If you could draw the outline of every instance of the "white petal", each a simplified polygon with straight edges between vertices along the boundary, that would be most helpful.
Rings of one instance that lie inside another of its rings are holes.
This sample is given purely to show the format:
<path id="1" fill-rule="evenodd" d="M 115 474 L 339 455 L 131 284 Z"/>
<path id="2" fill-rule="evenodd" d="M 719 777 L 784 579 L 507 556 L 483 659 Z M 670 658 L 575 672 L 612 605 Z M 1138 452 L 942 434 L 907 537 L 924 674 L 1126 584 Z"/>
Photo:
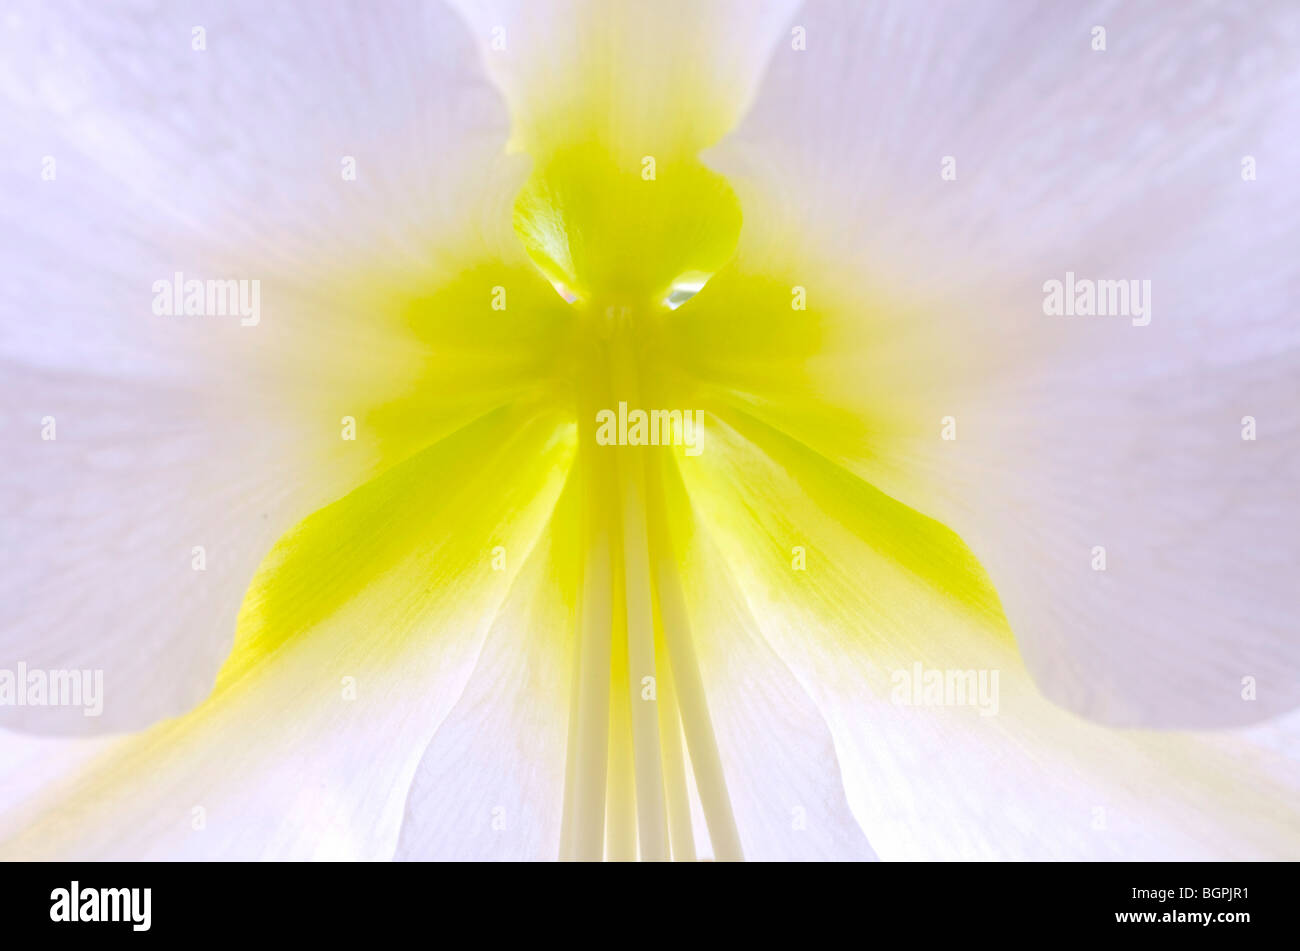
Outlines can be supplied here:
<path id="1" fill-rule="evenodd" d="M 241 617 L 240 640 L 211 698 L 193 712 L 128 738 L 83 740 L 18 738 L 1 733 L 6 771 L 12 759 L 20 793 L 0 816 L 0 855 L 15 858 L 140 859 L 390 858 L 396 846 L 407 791 L 423 750 L 461 692 L 517 568 L 492 570 L 493 547 L 500 545 L 514 558 L 531 549 L 549 518 L 573 453 L 572 427 L 548 416 L 528 419 L 506 411 L 490 415 L 309 518 L 277 546 L 264 564 Z"/>
<path id="2" fill-rule="evenodd" d="M 834 739 L 813 699 L 782 658 L 769 645 L 737 579 L 746 573 L 738 558 L 723 559 L 710 540 L 706 521 L 701 527 L 683 573 L 701 675 L 745 859 L 758 861 L 871 860 L 876 856 L 850 810 Z"/>
<path id="3" fill-rule="evenodd" d="M 1293 806 L 1300 777 L 1293 749 L 1300 720 L 1209 734 L 1147 732 L 1094 726 L 1052 704 L 1037 691 L 1021 663 L 987 581 L 955 536 L 871 488 L 806 448 L 736 414 L 745 435 L 712 418 L 709 450 L 683 469 L 696 511 L 729 562 L 765 638 L 825 716 L 841 762 L 852 811 L 881 859 L 1021 858 L 1026 859 L 1293 859 L 1300 851 Z M 920 687 L 931 670 L 946 681 L 969 672 L 977 678 L 971 694 L 943 692 L 932 705 Z M 806 549 L 803 569 L 789 555 L 795 544 Z M 913 682 L 917 665 L 923 673 L 916 693 L 899 689 Z"/>
<path id="4" fill-rule="evenodd" d="M 4 708 L 3 723 L 45 732 L 131 729 L 189 708 L 205 695 L 233 636 L 235 612 L 254 569 L 275 538 L 305 515 L 491 405 L 444 389 L 445 404 L 387 430 L 370 413 L 409 396 L 429 364 L 429 345 L 414 340 L 403 313 L 385 312 L 386 294 L 426 294 L 471 257 L 494 257 L 510 235 L 508 203 L 524 169 L 499 157 L 506 133 L 505 106 L 484 77 L 461 20 L 435 4 L 389 16 L 365 4 L 315 6 L 213 3 L 196 7 L 19 5 L 0 26 L 0 123 L 27 147 L 7 151 L 0 173 L 6 198 L 0 217 L 6 247 L 0 282 L 0 445 L 8 461 L 0 478 L 3 534 L 0 665 L 102 669 L 111 695 L 101 718 L 84 718 L 79 710 Z M 178 273 L 189 279 L 260 280 L 260 321 L 244 327 L 240 317 L 157 316 L 154 284 Z M 341 440 L 344 415 L 360 420 L 357 441 Z M 356 159 L 356 180 L 344 176 L 348 158 Z"/>
<path id="5" fill-rule="evenodd" d="M 697 3 L 675 0 L 646 4 L 597 0 L 453 0 L 478 38 L 486 66 L 507 97 L 513 119 L 513 145 L 536 156 L 567 146 L 599 144 L 637 154 L 692 156 L 728 131 L 747 107 L 769 53 L 797 4 L 788 0 Z"/>
<path id="6" fill-rule="evenodd" d="M 1300 463 L 1294 380 L 1300 344 L 1293 314 L 1300 278 L 1292 253 L 1300 140 L 1297 10 L 1287 3 L 1242 10 L 1194 5 L 1041 9 L 1008 4 L 845 4 L 812 4 L 799 16 L 809 35 L 806 52 L 779 48 L 750 118 L 715 155 L 743 200 L 747 227 L 736 267 L 808 287 L 808 313 L 793 315 L 825 340 L 828 355 L 794 370 L 789 359 L 774 360 L 765 379 L 740 377 L 706 353 L 704 377 L 767 420 L 848 464 L 875 486 L 957 530 L 990 572 L 1034 676 L 1053 699 L 1091 717 L 1114 723 L 1188 726 L 1241 725 L 1300 704 L 1300 643 L 1293 635 L 1300 529 L 1293 489 Z M 1088 279 L 1151 281 L 1151 317 L 1045 317 L 1043 284 L 1069 272 Z M 1093 26 L 1107 29 L 1107 50 L 1092 50 Z M 1258 682 L 1257 701 L 1241 701 L 1245 677 Z M 1258 163 L 1258 181 L 1242 180 L 1246 156 Z M 1097 545 L 1106 548 L 1106 572 L 1092 570 Z M 955 158 L 956 180 L 942 179 L 944 156 Z M 1242 440 L 1246 416 L 1256 420 L 1258 439 Z M 860 417 L 853 430 L 829 406 Z M 955 420 L 956 440 L 942 438 L 946 417 Z"/>
<path id="7" fill-rule="evenodd" d="M 528 559 L 493 624 L 463 693 L 425 751 L 409 792 L 396 858 L 416 860 L 554 860 L 559 856 L 564 792 L 574 594 L 576 509 L 566 494 L 535 551 L 512 555 Z"/>

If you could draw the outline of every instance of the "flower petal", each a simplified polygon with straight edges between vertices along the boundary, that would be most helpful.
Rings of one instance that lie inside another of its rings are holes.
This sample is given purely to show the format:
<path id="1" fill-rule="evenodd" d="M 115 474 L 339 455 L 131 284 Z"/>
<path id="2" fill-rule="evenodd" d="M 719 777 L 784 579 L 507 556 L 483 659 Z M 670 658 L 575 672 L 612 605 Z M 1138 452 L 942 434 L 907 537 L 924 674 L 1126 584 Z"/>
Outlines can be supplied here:
<path id="1" fill-rule="evenodd" d="M 101 718 L 73 709 L 5 707 L 3 723 L 45 733 L 133 729 L 190 708 L 206 694 L 231 641 L 241 595 L 272 541 L 306 515 L 500 402 L 528 376 L 521 354 L 535 337 L 516 319 L 512 348 L 449 341 L 446 314 L 420 317 L 421 299 L 484 325 L 494 285 L 507 286 L 518 308 L 524 279 L 554 297 L 515 246 L 508 208 L 525 169 L 500 157 L 507 127 L 504 106 L 480 69 L 464 26 L 453 13 L 434 4 L 387 17 L 366 3 L 267 8 L 252 2 L 159 9 L 150 4 L 106 8 L 53 3 L 18 5 L 0 26 L 0 123 L 28 148 L 9 150 L 0 171 L 6 198 L 0 217 L 7 245 L 0 291 L 0 445 L 9 461 L 0 476 L 3 534 L 1 660 L 5 666 L 102 669 L 109 697 Z M 187 279 L 260 281 L 259 317 L 157 315 L 155 284 L 179 273 Z M 455 363 L 457 385 L 422 386 Z M 346 416 L 356 421 L 357 439 L 342 440 Z M 465 263 L 505 260 L 490 274 Z M 465 277 L 449 295 L 447 275 Z"/>
<path id="2" fill-rule="evenodd" d="M 957 536 L 864 483 L 822 456 L 741 412 L 728 412 L 726 420 L 711 419 L 709 448 L 683 468 L 692 503 L 727 559 L 764 635 L 825 716 L 835 743 L 853 812 L 881 859 L 950 858 L 1293 858 L 1300 850 L 1292 812 L 1300 770 L 1283 752 L 1300 722 L 1215 734 L 1167 734 L 1096 727 L 1055 706 L 1037 691 L 1020 661 L 989 581 Z M 932 697 L 921 689 L 931 670 L 950 686 Z M 790 557 L 794 546 L 803 548 L 803 563 Z"/>
<path id="3" fill-rule="evenodd" d="M 492 626 L 464 691 L 424 752 L 409 792 L 396 858 L 416 860 L 554 860 L 559 856 L 564 794 L 570 669 L 580 557 L 576 532 L 577 514 L 573 493 L 566 488 L 542 537 L 530 553 Z"/>
<path id="4" fill-rule="evenodd" d="M 1209 726 L 1254 722 L 1300 704 L 1300 642 L 1292 635 L 1300 533 L 1292 497 L 1300 456 L 1293 377 L 1300 340 L 1291 317 L 1300 277 L 1288 247 L 1300 196 L 1291 168 L 1300 160 L 1300 97 L 1296 96 L 1297 11 L 1284 3 L 1243 11 L 1197 5 L 1039 9 L 1029 4 L 823 4 L 804 10 L 808 50 L 780 49 L 747 122 L 711 155 L 741 197 L 747 220 L 734 273 L 764 276 L 774 292 L 757 311 L 794 329 L 765 339 L 745 314 L 750 366 L 708 348 L 708 340 L 740 337 L 721 274 L 678 314 L 684 327 L 716 322 L 715 330 L 683 330 L 699 377 L 726 398 L 846 464 L 874 486 L 958 531 L 989 571 L 1036 680 L 1053 699 L 1094 719 L 1130 725 Z M 1069 272 L 1088 280 L 1150 281 L 1151 317 L 1046 317 L 1043 285 Z M 807 312 L 788 311 L 795 285 L 806 291 Z M 1095 25 L 1107 29 L 1107 49 L 1093 49 Z M 956 179 L 944 179 L 945 156 L 955 159 Z M 805 343 L 784 350 L 798 328 Z M 1093 569 L 1104 547 L 1106 571 Z"/>
<path id="5" fill-rule="evenodd" d="M 685 596 L 689 607 L 700 672 L 745 859 L 763 861 L 838 861 L 871 860 L 877 857 L 850 810 L 836 747 L 824 717 L 792 670 L 769 644 L 737 579 L 745 575 L 744 567 L 722 556 L 710 535 L 705 517 L 692 534 L 683 569 Z"/>
<path id="6" fill-rule="evenodd" d="M 195 711 L 130 738 L 97 740 L 99 756 L 70 770 L 60 756 L 85 756 L 86 745 L 53 740 L 20 742 L 24 766 L 52 780 L 0 818 L 0 855 L 30 858 L 387 858 L 393 855 L 409 782 L 432 733 L 457 699 L 515 571 L 493 571 L 493 547 L 503 546 L 510 564 L 520 565 L 550 516 L 573 455 L 573 425 L 553 413 L 505 407 L 480 419 L 304 521 L 277 544 L 261 566 L 241 613 L 237 643 L 211 697 Z"/>
<path id="7" fill-rule="evenodd" d="M 507 96 L 513 119 L 512 147 L 542 158 L 562 147 L 583 143 L 608 149 L 620 156 L 652 155 L 662 159 L 688 159 L 729 131 L 746 108 L 769 53 L 797 4 L 783 0 L 713 2 L 705 5 L 679 0 L 646 4 L 597 0 L 560 0 L 543 3 L 520 0 L 454 0 L 481 44 L 487 68 Z"/>

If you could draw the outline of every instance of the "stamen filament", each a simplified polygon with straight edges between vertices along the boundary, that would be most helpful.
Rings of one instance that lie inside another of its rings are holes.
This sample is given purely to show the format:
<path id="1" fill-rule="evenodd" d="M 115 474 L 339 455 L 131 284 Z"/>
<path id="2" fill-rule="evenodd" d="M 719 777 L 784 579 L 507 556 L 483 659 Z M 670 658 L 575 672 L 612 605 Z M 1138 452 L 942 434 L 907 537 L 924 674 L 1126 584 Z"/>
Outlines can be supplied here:
<path id="1" fill-rule="evenodd" d="M 580 473 L 583 480 L 582 537 L 585 554 L 571 697 L 561 858 L 581 860 L 694 860 L 697 856 L 687 779 L 688 761 L 716 860 L 744 859 L 695 653 L 669 527 L 666 481 L 673 458 L 638 445 L 599 448 L 594 434 L 598 410 L 620 401 L 640 406 L 638 365 L 632 337 L 637 328 L 625 320 L 611 320 L 591 346 L 589 371 L 579 378 Z"/>
<path id="2" fill-rule="evenodd" d="M 671 853 L 674 861 L 693 861 L 697 860 L 682 744 L 683 739 L 670 661 L 658 664 L 658 697 L 659 719 Z M 667 650 L 660 623 L 656 638 L 656 658 L 667 658 Z"/>
<path id="3" fill-rule="evenodd" d="M 664 640 L 667 645 L 677 700 L 696 785 L 716 861 L 743 861 L 743 854 L 696 658 L 684 599 L 677 570 L 669 527 L 663 468 L 653 464 L 649 470 L 649 513 L 651 557 L 654 573 Z M 666 458 L 662 467 L 672 465 L 672 459 Z"/>
<path id="4" fill-rule="evenodd" d="M 608 687 L 610 694 L 610 724 L 605 833 L 605 858 L 610 861 L 635 861 L 637 857 L 637 806 L 635 782 L 631 702 L 628 689 L 627 643 L 622 617 L 621 584 L 616 570 L 614 609 L 611 644 L 612 662 Z"/>
<path id="5" fill-rule="evenodd" d="M 621 500 L 628 664 L 628 697 L 630 704 L 636 786 L 636 809 L 641 860 L 665 861 L 669 858 L 667 824 L 658 718 L 653 613 L 646 519 L 645 464 L 641 447 L 619 447 L 616 451 Z M 639 406 L 637 368 L 628 337 L 633 328 L 626 326 L 616 329 L 611 366 L 616 397 L 632 406 Z"/>
<path id="6" fill-rule="evenodd" d="M 608 457 L 595 450 L 594 419 L 602 394 L 584 390 L 580 398 L 580 434 L 579 461 L 583 466 L 582 542 L 585 553 L 579 626 L 578 660 L 573 691 L 562 837 L 562 857 L 582 861 L 600 861 L 604 855 L 606 788 L 609 742 L 613 575 L 611 561 L 613 503 L 609 495 L 612 478 Z"/>

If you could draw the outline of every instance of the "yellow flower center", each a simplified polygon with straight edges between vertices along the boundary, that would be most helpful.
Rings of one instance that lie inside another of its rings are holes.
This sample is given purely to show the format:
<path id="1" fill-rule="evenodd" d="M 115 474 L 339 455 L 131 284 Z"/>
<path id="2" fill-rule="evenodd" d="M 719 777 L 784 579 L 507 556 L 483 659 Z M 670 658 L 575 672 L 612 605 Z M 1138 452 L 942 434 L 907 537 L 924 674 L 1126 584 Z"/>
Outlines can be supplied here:
<path id="1" fill-rule="evenodd" d="M 661 165 L 653 155 L 614 155 L 598 146 L 569 148 L 540 163 L 515 202 L 514 227 L 533 261 L 565 298 L 583 303 L 600 314 L 610 307 L 626 307 L 643 311 L 679 305 L 684 291 L 697 288 L 733 256 L 742 223 L 739 203 L 725 180 L 695 159 L 671 159 Z"/>

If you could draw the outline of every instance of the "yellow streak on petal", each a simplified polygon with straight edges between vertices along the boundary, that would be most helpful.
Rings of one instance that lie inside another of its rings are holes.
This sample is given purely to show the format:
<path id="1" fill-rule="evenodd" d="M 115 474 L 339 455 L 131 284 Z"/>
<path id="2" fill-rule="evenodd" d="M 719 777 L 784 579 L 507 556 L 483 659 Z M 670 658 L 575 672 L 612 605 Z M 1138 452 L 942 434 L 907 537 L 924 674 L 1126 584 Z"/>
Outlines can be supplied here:
<path id="1" fill-rule="evenodd" d="M 406 781 L 436 720 L 418 726 L 405 740 L 381 730 L 381 720 L 359 721 L 340 704 L 341 679 L 354 674 L 374 716 L 402 722 L 393 709 L 447 711 L 459 693 L 451 676 L 472 654 L 554 507 L 577 447 L 575 428 L 566 414 L 528 404 L 500 408 L 388 470 L 383 475 L 306 519 L 277 543 L 257 570 L 240 613 L 235 645 L 209 698 L 195 710 L 119 742 L 60 789 L 45 791 L 18 835 L 0 844 L 3 855 L 46 857 L 62 854 L 138 857 L 146 847 L 180 855 L 194 841 L 187 814 L 196 803 L 214 807 L 232 797 L 257 794 L 277 832 L 291 843 L 309 818 L 285 800 L 284 783 L 317 783 L 344 825 L 362 803 L 348 785 L 367 778 L 334 765 L 361 736 L 373 732 L 353 755 L 360 765 L 377 750 L 388 749 L 376 762 L 403 773 L 370 778 L 382 789 L 367 800 L 390 824 L 366 831 L 365 854 L 395 839 Z M 253 857 L 286 842 L 253 837 L 226 845 L 224 854 Z M 497 542 L 507 547 L 507 572 L 491 570 L 492 549 Z M 307 836 L 291 848 L 294 855 L 325 841 Z M 238 833 L 225 816 L 224 832 Z"/>

